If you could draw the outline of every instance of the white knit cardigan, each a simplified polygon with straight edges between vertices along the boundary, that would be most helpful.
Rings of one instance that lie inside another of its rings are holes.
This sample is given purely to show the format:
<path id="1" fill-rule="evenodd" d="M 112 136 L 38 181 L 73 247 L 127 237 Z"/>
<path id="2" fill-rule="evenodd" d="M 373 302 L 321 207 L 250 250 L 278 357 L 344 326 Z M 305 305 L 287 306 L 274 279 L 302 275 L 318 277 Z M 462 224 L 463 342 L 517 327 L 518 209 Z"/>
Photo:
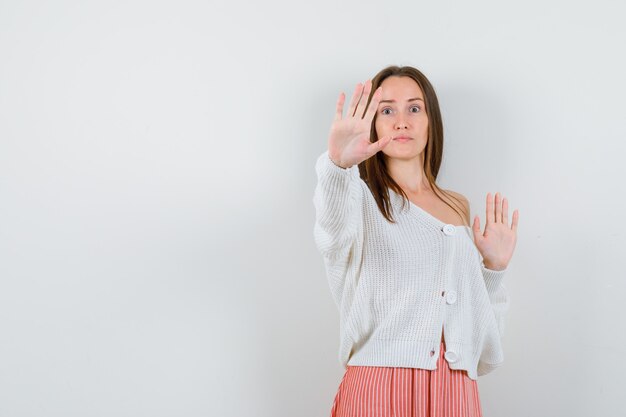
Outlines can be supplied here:
<path id="1" fill-rule="evenodd" d="M 336 166 L 325 151 L 317 160 L 315 167 L 318 180 L 313 199 L 316 212 L 314 235 L 316 245 L 323 257 L 332 296 L 339 310 L 340 320 L 339 362 L 345 367 L 349 365 L 436 369 L 443 327 L 446 350 L 444 355 L 451 369 L 466 370 L 470 378 L 474 379 L 493 370 L 503 362 L 501 338 L 504 327 L 503 319 L 509 303 L 507 293 L 502 281 L 506 270 L 498 271 L 487 269 L 474 243 L 472 231 L 469 227 L 446 224 L 411 202 L 407 202 L 402 210 L 403 197 L 389 189 L 395 224 L 388 222 L 381 213 L 366 183 L 361 179 L 356 165 L 346 169 Z"/>

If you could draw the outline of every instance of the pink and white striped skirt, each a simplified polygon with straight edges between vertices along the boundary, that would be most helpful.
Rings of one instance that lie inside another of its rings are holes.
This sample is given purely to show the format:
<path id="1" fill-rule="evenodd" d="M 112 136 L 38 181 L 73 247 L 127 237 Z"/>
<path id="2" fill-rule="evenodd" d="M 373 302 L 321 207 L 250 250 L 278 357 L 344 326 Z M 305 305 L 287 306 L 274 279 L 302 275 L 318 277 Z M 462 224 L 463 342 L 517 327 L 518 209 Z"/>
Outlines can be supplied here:
<path id="1" fill-rule="evenodd" d="M 482 417 L 482 412 L 479 397 L 477 381 L 470 379 L 465 370 L 451 370 L 443 356 L 446 344 L 442 341 L 436 370 L 392 367 L 348 366 L 337 391 L 331 411 L 331 417 Z"/>

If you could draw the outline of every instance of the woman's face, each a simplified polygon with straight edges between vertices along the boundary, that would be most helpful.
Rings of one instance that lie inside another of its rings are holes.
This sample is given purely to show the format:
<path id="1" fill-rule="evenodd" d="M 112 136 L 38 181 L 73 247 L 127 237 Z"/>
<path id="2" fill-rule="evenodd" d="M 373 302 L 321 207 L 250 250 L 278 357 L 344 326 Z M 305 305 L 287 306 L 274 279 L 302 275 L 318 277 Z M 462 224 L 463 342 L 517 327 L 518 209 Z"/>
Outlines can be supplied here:
<path id="1" fill-rule="evenodd" d="M 379 139 L 390 135 L 394 138 L 382 151 L 387 157 L 407 160 L 418 158 L 425 148 L 428 137 L 428 117 L 425 110 L 425 103 L 423 94 L 419 86 L 412 78 L 403 76 L 390 76 L 381 83 L 382 91 L 382 97 L 378 107 L 375 124 L 376 132 Z"/>

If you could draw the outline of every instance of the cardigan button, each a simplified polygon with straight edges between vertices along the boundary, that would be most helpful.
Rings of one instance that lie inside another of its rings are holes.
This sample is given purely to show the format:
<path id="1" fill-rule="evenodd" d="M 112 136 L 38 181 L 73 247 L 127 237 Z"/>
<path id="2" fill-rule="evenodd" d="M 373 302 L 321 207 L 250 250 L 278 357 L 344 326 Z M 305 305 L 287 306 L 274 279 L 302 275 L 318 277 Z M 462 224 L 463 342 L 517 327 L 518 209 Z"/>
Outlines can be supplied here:
<path id="1" fill-rule="evenodd" d="M 457 353 L 451 350 L 449 350 L 445 352 L 444 356 L 446 360 L 450 363 L 456 362 L 458 360 L 458 356 Z"/>
<path id="2" fill-rule="evenodd" d="M 444 234 L 449 235 L 447 236 L 452 236 L 456 233 L 456 229 L 454 225 L 450 224 L 446 224 L 442 229 Z"/>
<path id="3" fill-rule="evenodd" d="M 454 304 L 457 300 L 457 295 L 455 291 L 448 291 L 446 294 L 446 300 L 447 304 Z"/>

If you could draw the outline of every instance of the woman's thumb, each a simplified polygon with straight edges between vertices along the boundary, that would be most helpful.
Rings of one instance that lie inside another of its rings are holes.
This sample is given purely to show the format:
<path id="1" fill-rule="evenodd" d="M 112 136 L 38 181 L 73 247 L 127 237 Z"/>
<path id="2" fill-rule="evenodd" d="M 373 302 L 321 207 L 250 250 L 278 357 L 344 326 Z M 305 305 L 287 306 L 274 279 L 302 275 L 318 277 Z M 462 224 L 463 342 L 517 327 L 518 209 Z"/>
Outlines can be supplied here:
<path id="1" fill-rule="evenodd" d="M 369 147 L 372 155 L 383 149 L 391 142 L 392 138 L 392 136 L 386 136 L 382 138 L 379 138 L 376 142 L 372 143 Z"/>

